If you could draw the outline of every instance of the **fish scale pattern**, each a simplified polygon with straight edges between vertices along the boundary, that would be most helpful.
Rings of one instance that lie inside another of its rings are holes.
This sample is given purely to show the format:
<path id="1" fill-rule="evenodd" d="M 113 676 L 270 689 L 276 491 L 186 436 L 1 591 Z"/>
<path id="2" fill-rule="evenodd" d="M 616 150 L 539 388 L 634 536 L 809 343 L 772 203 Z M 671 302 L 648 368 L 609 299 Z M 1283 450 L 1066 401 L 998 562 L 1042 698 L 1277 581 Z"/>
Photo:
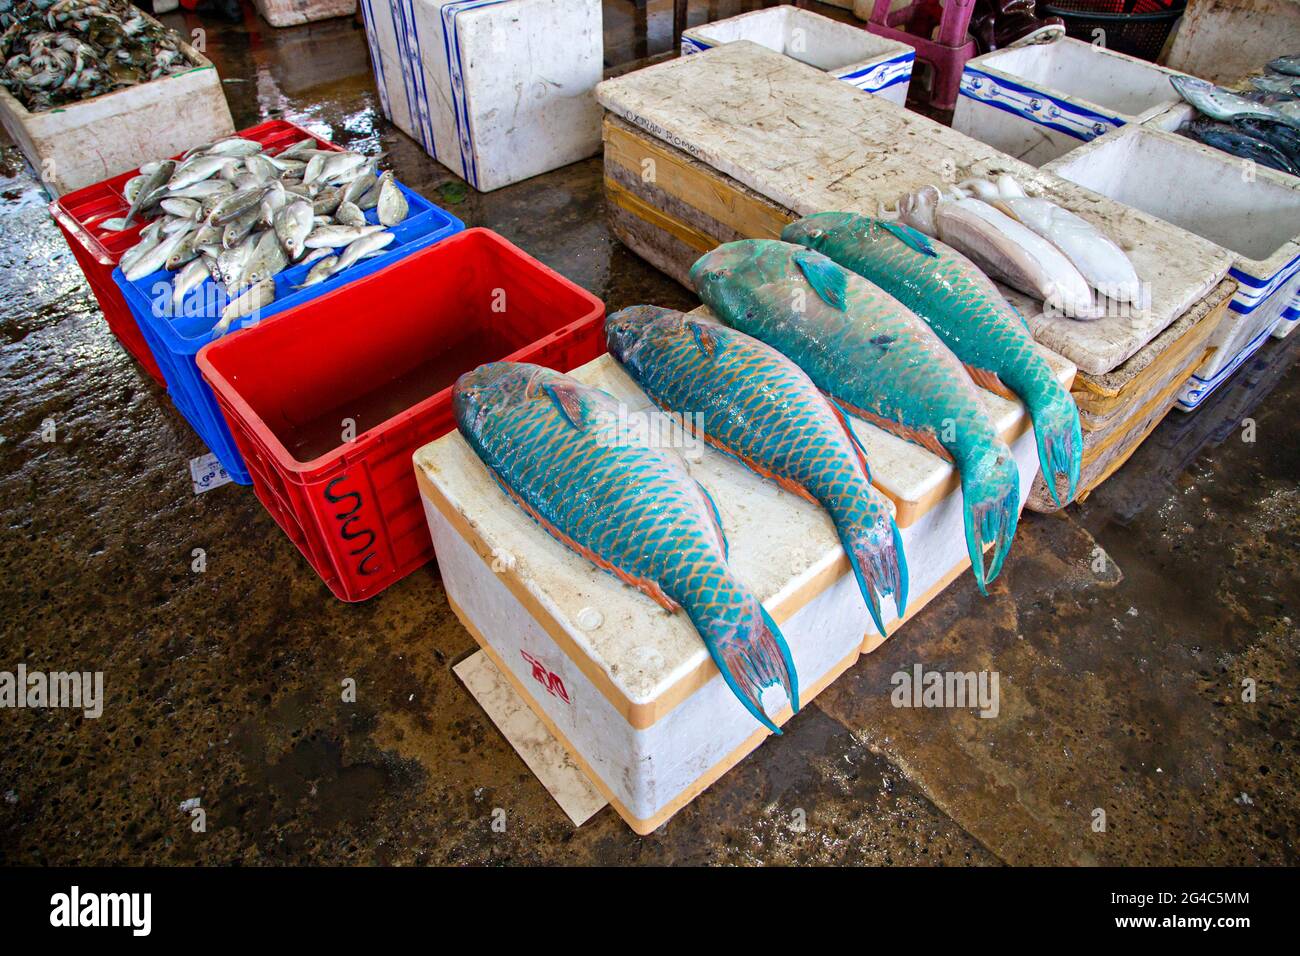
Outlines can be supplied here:
<path id="1" fill-rule="evenodd" d="M 965 256 L 941 242 L 925 237 L 922 241 L 934 251 L 933 256 L 914 248 L 876 219 L 848 213 L 827 213 L 810 216 L 788 225 L 782 237 L 823 253 L 844 267 L 873 282 L 929 324 L 948 347 L 965 365 L 996 375 L 1002 384 L 1024 402 L 1034 422 L 1040 460 L 1045 475 L 1065 477 L 1068 484 L 1067 502 L 1074 495 L 1080 471 L 1082 442 L 1077 406 L 1038 349 L 1022 317 L 1013 310 L 990 279 Z M 1047 482 L 1054 496 L 1058 496 L 1055 480 Z"/>
<path id="2" fill-rule="evenodd" d="M 901 541 L 886 502 L 870 485 L 865 458 L 841 417 L 803 371 L 775 349 L 735 329 L 700 321 L 671 310 L 639 305 L 612 315 L 605 321 L 608 348 L 658 406 L 685 416 L 699 415 L 708 440 L 760 472 L 821 503 L 835 524 L 879 629 L 884 632 L 876 591 L 895 595 L 900 615 L 906 602 L 906 570 Z"/>
<path id="3" fill-rule="evenodd" d="M 642 588 L 667 607 L 680 606 L 689 616 L 729 685 L 754 716 L 777 733 L 758 700 L 764 686 L 780 683 L 797 710 L 794 668 L 783 639 L 758 601 L 726 564 L 724 538 L 711 501 L 675 453 L 638 444 L 624 427 L 616 399 L 560 373 L 525 363 L 490 363 L 462 376 L 452 391 L 458 429 L 511 497 L 548 531 L 599 566 Z"/>
<path id="4" fill-rule="evenodd" d="M 954 460 L 962 477 L 968 550 L 980 590 L 997 575 L 1009 549 L 1019 515 L 1019 474 L 1012 452 L 996 433 L 982 400 L 964 367 L 930 327 L 890 295 L 821 254 L 798 245 L 770 240 L 744 240 L 723 245 L 702 257 L 692 266 L 691 279 L 702 299 L 729 324 L 775 347 L 801 367 L 818 387 L 862 417 Z M 826 300 L 808 275 L 835 279 L 843 288 L 840 305 Z M 987 543 L 995 547 L 987 572 L 983 555 Z"/>

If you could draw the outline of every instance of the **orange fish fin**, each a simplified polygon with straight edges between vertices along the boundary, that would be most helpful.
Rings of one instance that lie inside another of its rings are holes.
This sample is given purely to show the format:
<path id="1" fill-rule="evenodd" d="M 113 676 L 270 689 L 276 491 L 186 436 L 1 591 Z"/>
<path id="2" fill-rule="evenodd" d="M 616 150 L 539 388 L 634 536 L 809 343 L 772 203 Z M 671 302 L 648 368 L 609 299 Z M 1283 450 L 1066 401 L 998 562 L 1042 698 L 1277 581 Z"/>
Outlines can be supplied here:
<path id="1" fill-rule="evenodd" d="M 953 457 L 942 445 L 934 433 L 913 428 L 902 423 L 890 420 L 846 403 L 845 407 L 855 416 L 890 433 L 920 446 L 946 461 L 953 462 Z"/>
<path id="2" fill-rule="evenodd" d="M 817 500 L 802 486 L 790 478 L 778 475 L 770 470 L 709 435 L 705 435 L 705 441 L 725 454 L 739 461 L 757 474 L 774 482 L 786 490 L 814 504 L 818 504 Z"/>
<path id="3" fill-rule="evenodd" d="M 1016 399 L 1017 397 L 1001 380 L 997 374 L 989 370 L 980 368 L 964 363 L 967 371 L 973 381 L 978 387 L 1008 399 Z"/>
<path id="4" fill-rule="evenodd" d="M 680 606 L 663 591 L 659 584 L 647 578 L 638 577 L 621 569 L 566 534 L 543 516 L 509 487 L 491 467 L 485 465 L 489 473 L 512 501 L 542 527 L 552 537 L 602 570 L 612 574 L 620 580 L 644 593 L 667 611 L 676 612 Z"/>
<path id="5" fill-rule="evenodd" d="M 871 481 L 871 473 L 865 450 L 853 430 L 843 409 L 834 399 L 826 395 L 826 400 L 849 438 L 867 479 Z"/>

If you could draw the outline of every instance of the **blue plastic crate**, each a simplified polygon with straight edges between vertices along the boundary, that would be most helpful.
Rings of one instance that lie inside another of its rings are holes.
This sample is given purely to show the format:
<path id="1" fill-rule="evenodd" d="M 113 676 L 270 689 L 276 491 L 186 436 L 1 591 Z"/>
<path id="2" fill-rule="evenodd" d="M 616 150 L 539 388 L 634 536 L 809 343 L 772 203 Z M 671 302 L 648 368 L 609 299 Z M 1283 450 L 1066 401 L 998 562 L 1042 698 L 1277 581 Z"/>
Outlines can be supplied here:
<path id="1" fill-rule="evenodd" d="M 132 283 L 125 279 L 119 267 L 112 274 L 161 369 L 173 403 L 217 457 L 235 482 L 248 485 L 252 481 L 212 392 L 200 373 L 194 356 L 208 343 L 222 336 L 212 333 L 224 301 L 214 280 L 209 279 L 189 292 L 179 307 L 171 307 L 172 273 L 164 269 Z M 465 229 L 461 221 L 397 182 L 409 205 L 407 218 L 389 230 L 397 237 L 379 256 L 363 260 L 331 278 L 304 289 L 296 289 L 314 263 L 294 265 L 275 276 L 276 299 L 259 314 L 262 322 L 289 308 L 317 298 L 352 281 L 374 273 L 412 253 Z M 367 222 L 377 223 L 377 209 L 366 211 Z M 239 333 L 241 320 L 237 320 L 227 335 Z"/>

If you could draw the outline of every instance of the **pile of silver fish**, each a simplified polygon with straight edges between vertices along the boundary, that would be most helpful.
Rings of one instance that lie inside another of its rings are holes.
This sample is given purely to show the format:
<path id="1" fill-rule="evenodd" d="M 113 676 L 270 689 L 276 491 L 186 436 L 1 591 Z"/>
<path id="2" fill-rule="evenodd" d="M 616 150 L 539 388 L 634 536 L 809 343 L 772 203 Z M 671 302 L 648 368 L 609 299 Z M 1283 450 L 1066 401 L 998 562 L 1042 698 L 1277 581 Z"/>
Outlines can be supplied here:
<path id="1" fill-rule="evenodd" d="M 1106 312 L 1095 292 L 1114 301 L 1144 307 L 1142 288 L 1133 265 L 1121 248 L 1087 221 L 1044 198 L 1029 196 L 1012 176 L 1002 175 L 995 180 L 967 179 L 945 195 L 937 186 L 928 186 L 899 200 L 898 217 L 903 223 L 958 250 L 992 276 L 1075 319 L 1096 319 Z"/>
<path id="2" fill-rule="evenodd" d="M 162 269 L 173 271 L 172 306 L 179 309 L 187 293 L 210 278 L 223 288 L 228 300 L 213 331 L 224 334 L 235 319 L 252 314 L 275 300 L 275 275 L 292 266 L 314 262 L 300 288 L 316 284 L 385 249 L 396 237 L 387 229 L 405 220 L 410 205 L 390 172 L 378 172 L 378 158 L 347 151 L 321 149 L 313 138 L 302 139 L 273 156 L 255 141 L 234 136 L 192 149 L 180 159 L 148 163 L 124 185 L 124 197 L 131 205 L 126 215 L 98 223 L 109 232 L 131 228 L 139 218 L 152 219 L 137 244 L 125 252 L 118 263 L 127 281 L 138 281 Z M 369 224 L 364 211 L 375 208 L 378 223 Z"/>
<path id="3" fill-rule="evenodd" d="M 1197 110 L 1198 114 L 1178 130 L 1179 134 L 1231 154 L 1292 175 L 1300 176 L 1300 55 L 1278 57 L 1268 63 L 1268 73 L 1250 79 L 1252 90 L 1233 92 L 1196 78 L 1179 76 L 1171 77 L 1171 83 L 1182 98 Z"/>
<path id="4" fill-rule="evenodd" d="M 29 111 L 38 112 L 186 71 L 195 66 L 181 49 L 181 39 L 124 0 L 0 0 L 0 62 L 0 81 Z"/>

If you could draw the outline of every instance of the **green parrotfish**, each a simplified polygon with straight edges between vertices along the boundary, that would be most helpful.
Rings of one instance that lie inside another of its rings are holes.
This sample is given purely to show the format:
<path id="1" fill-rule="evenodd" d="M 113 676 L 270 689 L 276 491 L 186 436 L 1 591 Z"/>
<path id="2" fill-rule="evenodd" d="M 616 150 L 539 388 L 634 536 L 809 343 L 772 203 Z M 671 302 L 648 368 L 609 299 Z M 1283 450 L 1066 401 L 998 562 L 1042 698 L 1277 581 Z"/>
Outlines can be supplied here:
<path id="1" fill-rule="evenodd" d="M 606 318 L 607 348 L 657 406 L 682 416 L 699 415 L 706 441 L 796 494 L 823 507 L 831 517 L 869 611 L 882 636 L 886 634 L 879 597 L 893 594 L 899 618 L 906 611 L 907 575 L 903 545 L 886 500 L 871 487 L 867 459 L 843 415 L 798 366 L 775 349 L 737 329 L 675 311 L 651 306 L 634 306 Z"/>
<path id="2" fill-rule="evenodd" d="M 1043 476 L 1056 504 L 1066 504 L 1074 497 L 1080 473 L 1082 441 L 1078 408 L 1036 345 L 1024 321 L 982 271 L 960 252 L 907 226 L 848 213 L 829 212 L 810 216 L 788 225 L 781 238 L 818 251 L 880 287 L 929 324 L 947 346 L 966 365 L 977 385 L 1007 397 L 1020 397 L 1032 418 Z M 1063 499 L 1058 485 L 1063 481 L 1068 489 Z"/>
<path id="3" fill-rule="evenodd" d="M 672 451 L 650 447 L 629 428 L 616 398 L 556 371 L 525 363 L 497 362 L 484 365 L 461 376 L 453 387 L 453 405 L 459 431 L 509 498 L 560 542 L 646 594 L 670 612 L 684 608 L 726 682 L 749 713 L 775 734 L 781 732 L 763 709 L 762 690 L 780 684 L 795 711 L 799 709 L 797 676 L 787 643 L 761 603 L 728 567 L 726 542 L 717 509 L 707 491 L 689 475 L 681 458 Z"/>
<path id="4" fill-rule="evenodd" d="M 928 325 L 890 295 L 815 250 L 774 240 L 744 240 L 725 244 L 700 258 L 691 269 L 691 279 L 701 298 L 722 320 L 778 349 L 800 366 L 817 386 L 857 416 L 954 462 L 962 484 L 967 547 L 977 584 L 983 592 L 1000 571 L 1014 537 L 1020 506 L 1019 473 L 1013 454 L 994 429 L 980 395 L 962 364 Z M 983 549 L 991 544 L 992 556 L 986 570 Z"/>

